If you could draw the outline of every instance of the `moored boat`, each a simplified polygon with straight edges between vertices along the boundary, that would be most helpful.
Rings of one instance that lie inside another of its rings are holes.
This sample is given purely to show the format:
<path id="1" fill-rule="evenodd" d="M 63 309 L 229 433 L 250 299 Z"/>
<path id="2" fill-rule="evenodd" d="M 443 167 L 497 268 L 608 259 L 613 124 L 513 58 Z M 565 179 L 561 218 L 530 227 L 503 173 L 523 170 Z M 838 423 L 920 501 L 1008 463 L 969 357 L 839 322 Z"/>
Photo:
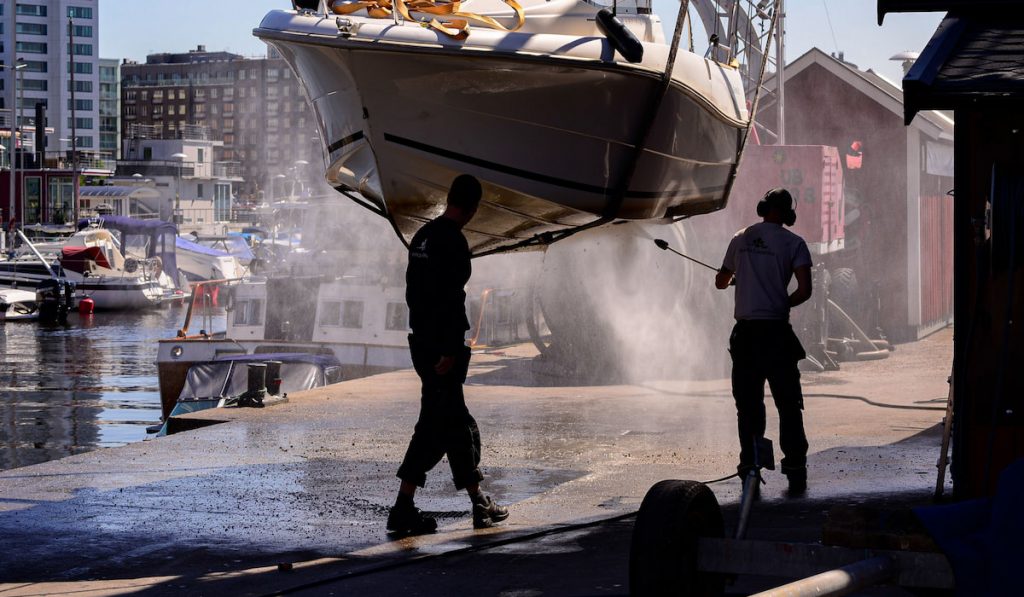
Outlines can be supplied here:
<path id="1" fill-rule="evenodd" d="M 11 321 L 27 321 L 39 319 L 39 308 L 35 292 L 17 289 L 0 289 L 0 322 Z"/>

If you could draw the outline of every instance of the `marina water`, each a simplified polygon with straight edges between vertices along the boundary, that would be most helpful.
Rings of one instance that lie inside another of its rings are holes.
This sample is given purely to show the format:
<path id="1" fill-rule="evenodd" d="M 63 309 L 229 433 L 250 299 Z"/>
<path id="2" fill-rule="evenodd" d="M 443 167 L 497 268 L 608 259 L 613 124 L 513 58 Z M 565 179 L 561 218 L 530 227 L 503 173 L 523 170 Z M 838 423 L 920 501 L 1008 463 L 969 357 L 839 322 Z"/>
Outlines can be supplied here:
<path id="1" fill-rule="evenodd" d="M 160 309 L 132 312 L 98 312 L 91 316 L 70 315 L 67 326 L 48 325 L 36 322 L 0 322 L 0 469 L 4 470 L 48 461 L 99 448 L 115 447 L 147 438 L 146 428 L 160 421 L 160 402 L 156 361 L 158 339 L 173 337 L 184 320 L 187 306 L 170 305 Z M 206 324 L 212 330 L 222 330 L 225 322 L 223 310 L 215 310 L 202 317 L 193 316 L 193 334 Z"/>

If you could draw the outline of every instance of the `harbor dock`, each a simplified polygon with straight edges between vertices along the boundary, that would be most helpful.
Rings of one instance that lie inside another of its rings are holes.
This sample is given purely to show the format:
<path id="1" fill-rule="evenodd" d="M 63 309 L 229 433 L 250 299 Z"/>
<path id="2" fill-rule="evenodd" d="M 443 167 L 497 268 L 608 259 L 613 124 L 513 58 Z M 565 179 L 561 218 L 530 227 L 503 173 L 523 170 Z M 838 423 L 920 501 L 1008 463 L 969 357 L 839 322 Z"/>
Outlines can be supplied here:
<path id="1" fill-rule="evenodd" d="M 533 346 L 519 345 L 475 353 L 466 387 L 467 400 L 483 434 L 484 490 L 511 509 L 509 521 L 491 530 L 473 531 L 467 497 L 453 488 L 445 462 L 433 470 L 416 504 L 439 519 L 436 534 L 399 539 L 387 536 L 383 527 L 398 484 L 395 474 L 418 414 L 419 382 L 413 370 L 404 370 L 351 381 L 289 396 L 287 401 L 264 409 L 215 409 L 189 415 L 197 428 L 162 438 L 78 455 L 0 473 L 0 533 L 6 545 L 0 563 L 0 595 L 262 595 L 266 594 L 483 595 L 627 595 L 631 518 L 649 488 L 662 479 L 713 480 L 733 473 L 736 462 L 735 410 L 727 379 L 593 386 L 565 379 L 539 359 Z M 952 329 L 945 329 L 915 343 L 903 345 L 886 360 L 844 363 L 840 372 L 804 373 L 805 421 L 810 443 L 809 492 L 804 499 L 784 498 L 785 476 L 769 470 L 748 535 L 817 542 L 825 514 L 833 505 L 855 503 L 928 503 L 934 488 L 951 363 Z M 742 485 L 734 478 L 711 486 L 724 509 L 727 527 L 733 523 Z M 770 408 L 768 437 L 777 438 L 776 417 Z"/>

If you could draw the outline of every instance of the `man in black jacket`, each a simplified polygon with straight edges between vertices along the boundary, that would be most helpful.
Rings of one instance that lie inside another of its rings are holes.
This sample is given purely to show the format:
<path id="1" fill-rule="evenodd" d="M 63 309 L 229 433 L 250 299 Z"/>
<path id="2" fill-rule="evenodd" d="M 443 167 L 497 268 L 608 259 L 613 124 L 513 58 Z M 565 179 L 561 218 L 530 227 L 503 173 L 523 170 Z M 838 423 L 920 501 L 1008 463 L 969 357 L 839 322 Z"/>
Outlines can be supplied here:
<path id="1" fill-rule="evenodd" d="M 481 492 L 479 484 L 483 477 L 478 467 L 481 453 L 479 430 L 465 403 L 463 388 L 470 358 L 470 349 L 465 343 L 465 332 L 470 328 L 465 308 L 465 286 L 471 275 L 470 250 L 461 230 L 475 215 L 482 193 L 480 183 L 472 176 L 462 174 L 454 180 L 449 191 L 445 213 L 420 228 L 410 243 L 406 294 L 411 332 L 409 339 L 412 362 L 422 384 L 421 410 L 409 447 L 397 475 L 401 481 L 398 497 L 388 516 L 387 529 L 396 534 L 417 534 L 436 531 L 437 522 L 414 506 L 414 495 L 417 487 L 424 487 L 427 473 L 447 454 L 456 489 L 466 489 L 472 503 L 474 528 L 488 528 L 508 517 L 508 510 Z"/>

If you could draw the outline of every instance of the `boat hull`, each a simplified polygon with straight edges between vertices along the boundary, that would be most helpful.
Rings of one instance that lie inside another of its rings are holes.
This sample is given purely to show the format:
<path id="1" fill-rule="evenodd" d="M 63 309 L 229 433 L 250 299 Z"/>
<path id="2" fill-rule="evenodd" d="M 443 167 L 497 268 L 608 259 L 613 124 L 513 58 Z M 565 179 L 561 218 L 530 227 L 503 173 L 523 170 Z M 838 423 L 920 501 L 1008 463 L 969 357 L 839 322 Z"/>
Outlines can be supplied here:
<path id="1" fill-rule="evenodd" d="M 156 280 L 145 281 L 137 277 L 127 276 L 120 278 L 111 278 L 92 276 L 86 277 L 68 270 L 64 270 L 66 279 L 76 284 L 76 299 L 91 298 L 97 310 L 124 310 L 143 309 L 159 305 L 165 293 Z M 0 287 L 27 289 L 34 290 L 42 281 L 50 279 L 51 275 L 41 264 L 31 263 L 14 265 L 10 262 L 0 262 Z"/>
<path id="2" fill-rule="evenodd" d="M 445 42 L 417 27 L 392 27 L 386 32 L 363 23 L 358 35 L 325 37 L 298 34 L 301 22 L 268 18 L 256 34 L 277 47 L 306 87 L 328 153 L 327 180 L 336 187 L 355 190 L 384 209 L 407 241 L 424 221 L 438 214 L 453 176 L 470 172 L 486 184 L 485 201 L 466 233 L 475 253 L 513 245 L 545 232 L 554 232 L 586 224 L 598 218 L 653 219 L 704 213 L 723 207 L 745 129 L 745 110 L 737 72 L 683 52 L 664 98 L 658 103 L 661 81 L 656 67 L 665 47 L 647 43 L 652 65 L 618 64 L 605 38 L 556 35 L 518 35 L 474 30 L 480 52 Z M 521 51 L 533 44 L 552 52 Z M 645 125 L 657 105 L 648 137 Z M 633 168 L 637 145 L 644 146 Z"/>

